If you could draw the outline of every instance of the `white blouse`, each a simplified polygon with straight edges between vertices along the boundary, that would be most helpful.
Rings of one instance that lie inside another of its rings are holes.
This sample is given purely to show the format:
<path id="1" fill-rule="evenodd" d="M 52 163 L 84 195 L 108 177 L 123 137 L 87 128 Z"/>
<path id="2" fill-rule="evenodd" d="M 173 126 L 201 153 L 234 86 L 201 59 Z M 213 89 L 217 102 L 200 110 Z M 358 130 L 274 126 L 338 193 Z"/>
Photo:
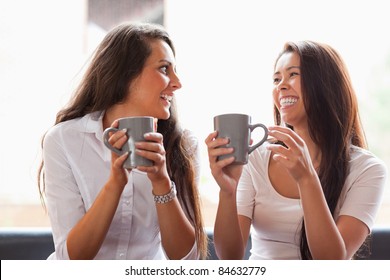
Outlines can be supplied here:
<path id="1" fill-rule="evenodd" d="M 84 215 L 91 206 L 100 191 L 109 177 L 111 165 L 111 151 L 104 146 L 103 139 L 102 112 L 96 112 L 83 117 L 58 124 L 49 130 L 45 137 L 43 148 L 43 156 L 45 167 L 45 176 L 47 207 L 52 228 L 55 247 L 55 252 L 49 256 L 49 259 L 69 259 L 67 250 L 66 241 L 69 232 Z M 109 230 L 103 243 L 95 259 L 166 259 L 161 240 L 156 209 L 152 194 L 152 185 L 146 174 L 137 170 L 132 170 L 129 175 L 128 183 L 125 187 Z M 197 259 L 196 241 L 192 249 L 184 259 Z M 199 170 L 199 164 L 195 167 Z"/>
<path id="2" fill-rule="evenodd" d="M 303 212 L 300 199 L 293 199 L 282 196 L 273 188 L 268 175 L 268 169 L 271 151 L 265 149 L 267 142 L 253 152 L 249 158 L 249 162 L 244 168 L 239 184 L 237 194 L 238 214 L 249 217 L 252 221 L 252 240 L 251 259 L 300 259 L 299 245 L 301 225 L 303 217 Z M 347 215 L 355 217 L 365 223 L 370 230 L 373 226 L 376 215 L 382 199 L 387 175 L 387 170 L 385 164 L 368 151 L 357 147 L 352 147 L 350 169 L 337 206 L 334 215 L 335 220 L 341 215 Z"/>

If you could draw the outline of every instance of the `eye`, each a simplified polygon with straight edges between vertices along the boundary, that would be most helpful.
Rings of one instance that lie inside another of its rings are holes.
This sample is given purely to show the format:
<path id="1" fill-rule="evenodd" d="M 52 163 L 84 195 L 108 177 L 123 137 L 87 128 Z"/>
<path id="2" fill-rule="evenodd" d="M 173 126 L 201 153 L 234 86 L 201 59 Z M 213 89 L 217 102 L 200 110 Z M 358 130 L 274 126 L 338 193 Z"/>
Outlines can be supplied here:
<path id="1" fill-rule="evenodd" d="M 160 71 L 164 74 L 167 75 L 168 73 L 168 71 L 169 65 L 164 65 L 160 67 Z"/>
<path id="2" fill-rule="evenodd" d="M 273 83 L 275 84 L 280 82 L 280 78 L 276 77 L 273 78 Z"/>
<path id="3" fill-rule="evenodd" d="M 297 72 L 291 72 L 290 75 L 290 77 L 299 76 L 299 73 Z"/>

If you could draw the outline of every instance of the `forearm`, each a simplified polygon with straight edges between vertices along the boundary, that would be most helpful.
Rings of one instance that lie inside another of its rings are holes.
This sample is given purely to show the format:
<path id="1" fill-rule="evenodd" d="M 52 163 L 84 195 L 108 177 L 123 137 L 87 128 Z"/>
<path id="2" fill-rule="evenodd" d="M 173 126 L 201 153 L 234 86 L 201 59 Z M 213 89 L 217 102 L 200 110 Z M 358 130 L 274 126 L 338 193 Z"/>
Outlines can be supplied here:
<path id="1" fill-rule="evenodd" d="M 216 252 L 220 259 L 242 259 L 243 257 L 245 248 L 238 218 L 236 200 L 236 193 L 226 193 L 221 190 L 219 197 L 219 201 L 216 218 L 214 230 L 214 241 Z"/>
<path id="2" fill-rule="evenodd" d="M 187 255 L 193 247 L 195 242 L 195 232 L 193 227 L 185 215 L 176 196 L 170 201 L 163 203 L 156 203 L 156 207 L 162 242 L 163 247 L 169 259 L 181 259 Z M 153 182 L 153 195 L 164 195 L 170 192 L 171 184 L 170 180 L 168 179 L 157 182 Z"/>
<path id="3" fill-rule="evenodd" d="M 99 194 L 91 207 L 83 217 L 73 228 L 69 233 L 67 240 L 67 247 L 70 260 L 71 259 L 93 259 L 98 252 L 105 238 L 115 213 L 120 199 L 121 192 L 112 187 L 108 182 Z"/>
<path id="4" fill-rule="evenodd" d="M 176 198 L 171 201 L 163 204 L 156 204 L 157 213 L 159 222 L 161 236 L 162 242 L 163 247 L 169 259 L 182 259 L 190 252 L 194 245 L 195 241 L 195 232 L 193 227 L 184 214 L 178 201 Z"/>
<path id="5" fill-rule="evenodd" d="M 313 259 L 346 259 L 346 250 L 343 238 L 342 237 L 330 212 L 324 195 L 318 178 L 313 176 L 307 179 L 299 184 L 300 193 L 304 215 L 305 227 L 308 244 L 312 255 Z"/>

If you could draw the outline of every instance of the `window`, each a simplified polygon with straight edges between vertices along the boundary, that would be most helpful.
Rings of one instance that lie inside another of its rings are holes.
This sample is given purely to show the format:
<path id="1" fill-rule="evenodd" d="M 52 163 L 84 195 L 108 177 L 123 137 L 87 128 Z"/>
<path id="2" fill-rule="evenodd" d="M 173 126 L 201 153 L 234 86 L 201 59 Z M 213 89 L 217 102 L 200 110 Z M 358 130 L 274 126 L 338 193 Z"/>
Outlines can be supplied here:
<path id="1" fill-rule="evenodd" d="M 239 112 L 251 115 L 254 122 L 261 122 L 268 125 L 273 123 L 271 94 L 273 63 L 284 42 L 290 40 L 309 39 L 328 43 L 336 48 L 346 61 L 359 98 L 361 114 L 371 150 L 390 167 L 390 152 L 385 144 L 390 137 L 390 116 L 387 112 L 390 102 L 390 38 L 386 35 L 390 20 L 380 0 L 349 2 L 333 0 L 314 4 L 309 0 L 268 2 L 258 1 L 209 1 L 205 0 L 189 1 L 172 0 L 158 1 L 128 1 L 78 0 L 54 2 L 49 0 L 23 1 L 23 10 L 17 1 L 0 1 L 0 105 L 0 125 L 3 132 L 0 142 L 1 151 L 0 164 L 0 226 L 49 226 L 48 218 L 41 206 L 36 181 L 37 170 L 40 160 L 40 140 L 45 131 L 52 126 L 56 113 L 68 100 L 81 75 L 85 61 L 107 30 L 118 20 L 140 20 L 164 23 L 173 38 L 177 53 L 177 67 L 183 86 L 177 93 L 180 114 L 184 126 L 192 130 L 198 137 L 202 156 L 202 177 L 201 188 L 206 225 L 213 226 L 219 189 L 210 175 L 204 140 L 212 128 L 212 118 L 219 113 Z M 376 224 L 389 224 L 390 206 L 390 189 L 387 185 L 382 206 Z M 147 10 L 139 6 L 141 2 L 149 6 Z M 138 12 L 121 13 L 127 9 Z M 108 11 L 107 2 L 112 10 Z"/>

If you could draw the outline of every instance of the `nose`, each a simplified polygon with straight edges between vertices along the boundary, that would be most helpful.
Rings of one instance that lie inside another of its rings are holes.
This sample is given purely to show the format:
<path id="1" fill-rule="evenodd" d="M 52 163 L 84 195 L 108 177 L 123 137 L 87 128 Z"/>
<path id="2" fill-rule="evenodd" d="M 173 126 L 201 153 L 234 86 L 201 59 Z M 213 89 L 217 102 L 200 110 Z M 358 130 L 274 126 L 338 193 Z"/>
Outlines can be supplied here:
<path id="1" fill-rule="evenodd" d="M 282 79 L 279 84 L 278 84 L 276 88 L 277 88 L 278 91 L 284 90 L 288 89 L 289 84 L 284 80 L 286 79 Z"/>
<path id="2" fill-rule="evenodd" d="M 178 76 L 176 73 L 177 72 L 173 72 L 170 78 L 170 86 L 171 86 L 173 90 L 177 90 L 181 88 L 182 86 L 182 85 Z"/>

